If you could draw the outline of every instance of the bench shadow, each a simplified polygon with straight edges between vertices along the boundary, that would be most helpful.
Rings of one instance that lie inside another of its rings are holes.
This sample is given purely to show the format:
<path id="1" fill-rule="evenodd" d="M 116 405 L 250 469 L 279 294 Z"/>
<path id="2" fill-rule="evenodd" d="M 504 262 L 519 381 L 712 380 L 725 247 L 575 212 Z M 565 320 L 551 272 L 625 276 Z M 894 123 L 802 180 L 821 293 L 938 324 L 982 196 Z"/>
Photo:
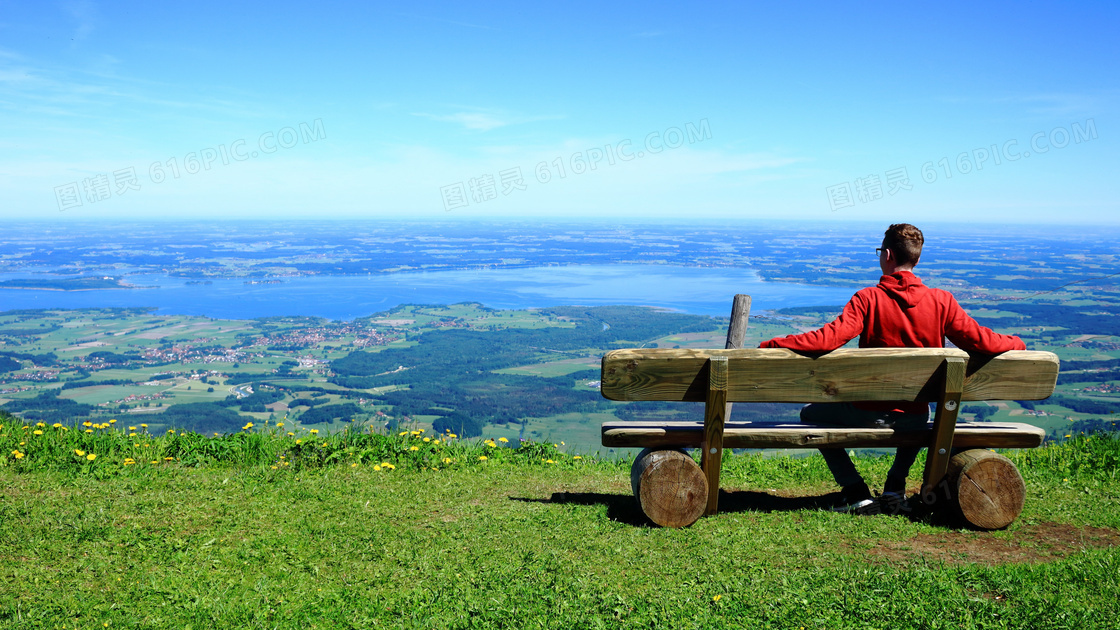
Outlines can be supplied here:
<path id="1" fill-rule="evenodd" d="M 719 512 L 724 513 L 758 512 L 763 513 L 810 510 L 828 510 L 839 497 L 839 492 L 815 496 L 784 496 L 758 491 L 728 491 L 720 489 Z M 547 504 L 566 504 L 590 506 L 605 506 L 609 520 L 637 527 L 650 527 L 655 526 L 643 513 L 632 494 L 623 494 L 568 492 L 555 492 L 548 498 L 509 497 L 511 501 Z M 919 502 L 911 501 L 912 511 L 904 514 L 878 516 L 888 518 L 904 518 L 914 522 L 921 522 L 940 527 L 953 528 L 959 526 L 954 517 L 937 510 L 928 509 Z M 858 518 L 873 518 L 876 516 L 863 516 Z"/>

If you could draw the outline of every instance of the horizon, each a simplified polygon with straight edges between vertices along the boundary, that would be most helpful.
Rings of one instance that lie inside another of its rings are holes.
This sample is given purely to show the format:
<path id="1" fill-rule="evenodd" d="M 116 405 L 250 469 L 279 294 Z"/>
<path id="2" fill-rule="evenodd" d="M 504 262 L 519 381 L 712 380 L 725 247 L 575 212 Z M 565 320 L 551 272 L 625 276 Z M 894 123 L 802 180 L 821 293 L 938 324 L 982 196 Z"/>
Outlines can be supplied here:
<path id="1" fill-rule="evenodd" d="M 287 2 L 269 12 L 207 4 L 145 6 L 142 12 L 90 0 L 32 5 L 5 2 L 0 27 L 0 109 L 8 123 L 0 139 L 0 221 L 207 220 L 330 220 L 543 221 L 669 222 L 686 213 L 689 221 L 788 220 L 823 222 L 973 222 L 1025 225 L 1120 225 L 1114 172 L 1120 161 L 1114 129 L 1119 51 L 1111 35 L 1120 7 L 1105 2 L 1016 6 L 1013 11 L 972 5 L 755 7 L 722 4 L 685 13 L 667 5 L 631 9 L 597 5 L 465 7 L 449 3 L 373 7 L 342 2 L 312 10 Z"/>

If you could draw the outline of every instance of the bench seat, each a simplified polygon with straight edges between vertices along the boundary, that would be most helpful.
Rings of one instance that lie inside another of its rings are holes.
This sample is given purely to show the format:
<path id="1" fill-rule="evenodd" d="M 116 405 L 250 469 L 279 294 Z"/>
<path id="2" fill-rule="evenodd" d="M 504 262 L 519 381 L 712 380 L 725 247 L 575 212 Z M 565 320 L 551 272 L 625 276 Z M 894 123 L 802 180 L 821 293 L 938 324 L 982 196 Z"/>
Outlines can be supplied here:
<path id="1" fill-rule="evenodd" d="M 896 431 L 890 428 L 858 428 L 797 423 L 728 421 L 724 425 L 722 447 L 736 449 L 767 449 L 835 447 L 852 448 L 892 448 L 902 446 L 928 446 L 933 433 L 933 422 L 928 423 L 925 431 Z M 602 423 L 602 445 L 609 447 L 671 447 L 700 448 L 704 437 L 704 421 L 663 421 L 659 422 L 619 421 Z M 1040 446 L 1046 434 L 1043 429 L 1023 423 L 962 423 L 956 424 L 951 445 L 956 448 L 1032 448 Z"/>

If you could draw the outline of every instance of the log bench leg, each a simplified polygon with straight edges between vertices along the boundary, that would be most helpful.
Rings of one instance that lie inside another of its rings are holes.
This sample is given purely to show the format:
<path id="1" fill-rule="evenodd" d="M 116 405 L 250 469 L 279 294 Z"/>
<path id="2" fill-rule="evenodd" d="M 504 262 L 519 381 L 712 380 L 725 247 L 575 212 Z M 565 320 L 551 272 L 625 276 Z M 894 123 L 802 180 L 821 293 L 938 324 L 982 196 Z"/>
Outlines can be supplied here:
<path id="1" fill-rule="evenodd" d="M 981 529 L 1002 529 L 1011 523 L 1021 514 L 1025 501 L 1025 484 L 1014 463 L 1004 456 L 986 449 L 970 449 L 953 456 L 949 462 L 944 489 L 948 494 L 950 507 L 970 526 Z"/>
<path id="2" fill-rule="evenodd" d="M 709 495 L 706 475 L 692 457 L 680 449 L 659 449 L 647 448 L 639 453 L 632 466 L 631 473 L 632 490 L 642 510 L 650 520 L 660 526 L 677 528 L 691 525 L 704 514 Z"/>

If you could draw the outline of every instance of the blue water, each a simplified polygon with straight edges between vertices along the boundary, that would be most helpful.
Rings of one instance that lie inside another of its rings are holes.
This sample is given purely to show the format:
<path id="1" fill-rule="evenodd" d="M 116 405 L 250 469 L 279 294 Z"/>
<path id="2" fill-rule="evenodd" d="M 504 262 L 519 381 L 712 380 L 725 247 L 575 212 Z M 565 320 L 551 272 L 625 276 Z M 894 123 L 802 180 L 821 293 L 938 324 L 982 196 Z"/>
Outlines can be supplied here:
<path id="1" fill-rule="evenodd" d="M 0 310 L 47 308 L 124 307 L 155 307 L 160 314 L 202 315 L 217 318 L 239 319 L 270 316 L 301 315 L 347 320 L 381 312 L 402 304 L 446 304 L 475 301 L 492 308 L 511 309 L 565 305 L 621 304 L 655 306 L 688 313 L 723 316 L 729 315 L 733 294 L 744 293 L 752 295 L 752 313 L 792 306 L 843 305 L 859 287 L 841 288 L 765 282 L 749 269 L 679 267 L 660 265 L 585 265 L 526 268 L 396 273 L 366 276 L 318 276 L 289 278 L 280 283 L 248 285 L 242 280 L 213 280 L 211 284 L 188 284 L 185 279 L 159 275 L 133 274 L 125 278 L 127 283 L 149 287 L 129 290 L 57 291 L 0 289 Z M 0 274 L 0 279 L 34 277 L 25 274 Z"/>

